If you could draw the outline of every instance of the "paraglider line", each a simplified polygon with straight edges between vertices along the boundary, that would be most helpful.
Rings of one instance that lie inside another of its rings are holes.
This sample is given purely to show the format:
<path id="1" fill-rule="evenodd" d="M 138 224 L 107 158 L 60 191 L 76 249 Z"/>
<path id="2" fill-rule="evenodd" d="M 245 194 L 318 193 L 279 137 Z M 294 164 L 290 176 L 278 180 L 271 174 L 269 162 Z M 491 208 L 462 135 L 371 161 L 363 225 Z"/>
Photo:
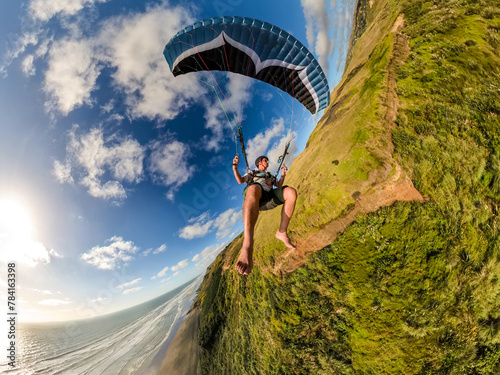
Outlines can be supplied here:
<path id="1" fill-rule="evenodd" d="M 217 97 L 219 103 L 229 123 L 231 129 L 234 135 L 236 136 L 236 133 L 235 133 L 232 125 L 228 115 L 220 98 L 214 86 L 200 79 L 197 79 L 201 82 L 211 87 L 215 93 Z"/>
<path id="2" fill-rule="evenodd" d="M 241 123 L 238 118 L 238 113 L 234 111 L 229 101 L 217 81 L 215 77 L 210 70 L 208 66 L 198 51 L 197 54 L 199 59 L 205 66 L 206 70 L 210 75 L 220 91 L 221 92 L 233 115 L 241 129 Z M 238 155 L 237 148 L 237 141 L 236 141 L 238 137 L 235 133 L 230 120 L 217 92 L 217 91 L 213 85 L 212 87 L 216 94 L 222 109 L 223 110 L 230 125 L 232 131 L 235 137 L 236 148 L 236 152 Z M 184 43 L 186 42 L 179 42 L 188 45 L 193 48 L 195 48 L 194 44 Z M 242 151 L 246 159 L 245 149 L 242 149 Z M 224 51 L 227 62 L 227 55 L 224 46 Z M 187 33 L 191 38 L 191 41 L 193 37 L 191 34 Z M 211 28 L 216 34 L 220 35 L 212 28 Z M 194 60 L 201 66 L 197 59 Z M 242 135 L 240 130 L 240 140 Z M 228 72 L 229 70 L 229 64 L 228 66 Z M 247 169 L 248 167 L 248 161 L 247 163 Z M 232 82 L 230 79 L 231 84 L 232 86 Z"/>
<path id="3" fill-rule="evenodd" d="M 222 45 L 228 73 L 231 73 L 230 67 L 228 59 L 227 52 L 225 46 L 225 41 Z M 239 118 L 239 115 L 237 111 L 236 105 L 235 103 L 236 112 L 231 108 L 239 125 L 241 126 L 241 122 Z M 211 30 L 220 37 L 221 34 L 217 32 L 214 28 L 210 27 L 206 27 Z M 234 93 L 233 83 L 230 77 L 229 77 L 231 89 Z M 227 29 L 226 25 L 223 26 Z"/>
<path id="4" fill-rule="evenodd" d="M 237 142 L 236 140 L 237 136 L 230 120 L 227 112 L 224 107 L 223 103 L 221 100 L 215 87 L 207 82 L 204 81 L 196 77 L 195 76 L 196 79 L 212 88 L 216 95 L 219 103 L 227 119 L 232 132 L 235 138 L 235 143 L 236 149 L 237 151 Z M 213 80 L 218 87 L 232 111 L 234 116 L 236 117 L 229 102 L 225 96 L 219 85 L 218 86 L 217 81 L 213 75 L 210 71 L 211 70 L 207 70 L 208 72 L 211 76 Z M 180 41 L 178 42 L 184 44 L 194 48 L 194 45 Z M 207 66 L 202 57 L 201 57 L 198 52 L 198 55 L 201 61 Z M 196 60 L 195 58 L 195 62 L 201 67 L 201 65 L 197 58 Z M 192 34 L 188 34 L 189 35 L 192 39 Z"/>
<path id="5" fill-rule="evenodd" d="M 208 66 L 204 60 L 201 56 L 199 52 L 195 52 L 201 61 L 205 66 L 206 70 L 211 76 L 214 82 L 217 86 L 224 97 L 224 98 L 226 102 L 229 106 L 234 116 L 237 118 L 237 114 L 232 107 L 230 102 L 228 100 L 223 91 L 220 87 L 217 81 L 212 73 L 208 67 Z M 195 48 L 194 44 L 190 44 L 185 42 L 180 41 L 179 43 L 185 44 L 191 46 L 189 47 Z M 192 38 L 192 34 L 187 33 L 187 35 L 188 35 Z"/>
<path id="6" fill-rule="evenodd" d="M 246 93 L 247 86 L 249 74 L 250 64 L 250 57 L 248 57 L 248 62 L 246 76 L 245 82 L 245 86 L 241 102 L 241 107 L 240 114 L 241 118 L 240 121 L 240 125 L 241 125 L 243 118 L 243 106 L 244 100 Z M 255 38 L 253 35 L 251 28 L 245 25 L 245 26 L 250 32 L 251 37 L 252 35 L 252 46 L 251 48 L 253 51 L 255 43 Z"/>

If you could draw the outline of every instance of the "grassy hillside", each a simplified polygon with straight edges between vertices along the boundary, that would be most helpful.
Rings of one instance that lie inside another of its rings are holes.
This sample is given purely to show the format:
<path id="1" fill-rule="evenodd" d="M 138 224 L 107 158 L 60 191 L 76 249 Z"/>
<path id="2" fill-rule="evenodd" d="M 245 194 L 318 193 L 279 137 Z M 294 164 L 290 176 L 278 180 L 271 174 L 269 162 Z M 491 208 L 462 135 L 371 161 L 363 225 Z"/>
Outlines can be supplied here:
<path id="1" fill-rule="evenodd" d="M 332 103 L 312 134 L 306 149 L 294 162 L 286 182 L 297 188 L 300 198 L 290 227 L 295 241 L 307 247 L 301 240 L 326 230 L 332 224 L 358 211 L 355 221 L 323 249 L 307 248 L 305 263 L 292 272 L 276 273 L 285 249 L 273 237 L 279 222 L 279 209 L 262 214 L 256 227 L 255 270 L 246 278 L 235 272 L 233 267 L 243 240 L 239 236 L 221 253 L 206 274 L 196 302 L 202 306 L 200 332 L 203 374 L 500 374 L 500 269 L 498 204 L 500 197 L 500 0 L 410 0 L 406 1 L 372 0 L 358 3 L 357 26 L 343 80 L 332 94 Z M 368 213 L 359 207 L 379 207 L 371 201 L 390 190 L 408 175 L 426 202 L 399 202 Z"/>

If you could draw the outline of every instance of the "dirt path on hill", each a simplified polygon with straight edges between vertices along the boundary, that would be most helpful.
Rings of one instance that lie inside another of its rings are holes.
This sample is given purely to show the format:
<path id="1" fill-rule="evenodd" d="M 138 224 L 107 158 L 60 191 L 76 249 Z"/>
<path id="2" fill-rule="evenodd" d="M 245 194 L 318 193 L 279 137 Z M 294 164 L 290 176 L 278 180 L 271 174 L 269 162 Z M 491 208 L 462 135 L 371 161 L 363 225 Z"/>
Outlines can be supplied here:
<path id="1" fill-rule="evenodd" d="M 304 264 L 309 254 L 322 249 L 333 242 L 339 233 L 343 232 L 355 219 L 357 214 L 363 214 L 373 212 L 384 206 L 390 205 L 397 201 L 424 201 L 423 197 L 415 188 L 411 180 L 392 157 L 393 147 L 390 129 L 394 128 L 399 102 L 397 94 L 396 71 L 397 66 L 405 61 L 410 52 L 408 37 L 400 32 L 404 25 L 404 19 L 401 14 L 395 22 L 391 30 L 394 34 L 393 50 L 388 64 L 387 85 L 386 96 L 381 98 L 383 104 L 386 108 L 385 119 L 388 131 L 386 137 L 388 145 L 387 154 L 382 156 L 387 161 L 382 168 L 374 171 L 369 175 L 368 182 L 374 185 L 366 192 L 355 196 L 355 204 L 348 214 L 327 224 L 317 232 L 311 234 L 306 238 L 296 240 L 297 249 L 284 252 L 276 261 L 273 272 L 278 275 L 291 272 Z"/>

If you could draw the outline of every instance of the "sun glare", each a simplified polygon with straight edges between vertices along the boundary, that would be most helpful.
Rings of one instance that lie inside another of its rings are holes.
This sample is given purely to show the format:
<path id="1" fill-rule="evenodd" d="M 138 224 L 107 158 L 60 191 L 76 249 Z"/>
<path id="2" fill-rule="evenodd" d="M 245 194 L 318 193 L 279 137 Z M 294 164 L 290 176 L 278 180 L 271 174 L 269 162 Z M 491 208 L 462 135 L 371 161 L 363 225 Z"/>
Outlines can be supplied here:
<path id="1" fill-rule="evenodd" d="M 30 238 L 33 234 L 33 224 L 30 212 L 29 210 L 22 200 L 15 198 L 10 198 L 6 199 L 0 200 L 0 237 L 20 238 L 25 239 Z"/>

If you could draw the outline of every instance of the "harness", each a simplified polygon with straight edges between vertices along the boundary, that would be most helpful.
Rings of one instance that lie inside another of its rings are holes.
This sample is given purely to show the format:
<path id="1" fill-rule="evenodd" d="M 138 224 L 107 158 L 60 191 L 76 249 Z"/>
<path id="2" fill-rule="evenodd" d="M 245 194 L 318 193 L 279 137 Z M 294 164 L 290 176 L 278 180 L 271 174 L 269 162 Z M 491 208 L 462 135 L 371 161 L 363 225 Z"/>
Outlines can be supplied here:
<path id="1" fill-rule="evenodd" d="M 247 189 L 250 185 L 255 184 L 262 186 L 260 183 L 253 181 L 257 178 L 264 178 L 267 185 L 272 188 L 268 191 L 263 189 L 261 197 L 259 203 L 259 211 L 265 211 L 270 210 L 284 203 L 281 192 L 280 194 L 281 199 L 275 192 L 281 189 L 272 189 L 274 184 L 268 182 L 274 180 L 276 183 L 276 178 L 269 172 L 263 172 L 259 170 L 252 170 L 247 173 L 250 177 L 244 190 L 243 194 L 245 197 Z"/>
<path id="2" fill-rule="evenodd" d="M 264 178 L 265 180 L 266 185 L 272 187 L 274 184 L 268 182 L 268 178 L 269 179 L 273 178 L 273 175 L 269 172 L 264 172 L 257 170 L 252 170 L 247 173 L 249 174 L 251 178 L 247 182 L 247 186 L 249 186 L 254 183 L 257 183 L 253 180 L 256 178 Z"/>

